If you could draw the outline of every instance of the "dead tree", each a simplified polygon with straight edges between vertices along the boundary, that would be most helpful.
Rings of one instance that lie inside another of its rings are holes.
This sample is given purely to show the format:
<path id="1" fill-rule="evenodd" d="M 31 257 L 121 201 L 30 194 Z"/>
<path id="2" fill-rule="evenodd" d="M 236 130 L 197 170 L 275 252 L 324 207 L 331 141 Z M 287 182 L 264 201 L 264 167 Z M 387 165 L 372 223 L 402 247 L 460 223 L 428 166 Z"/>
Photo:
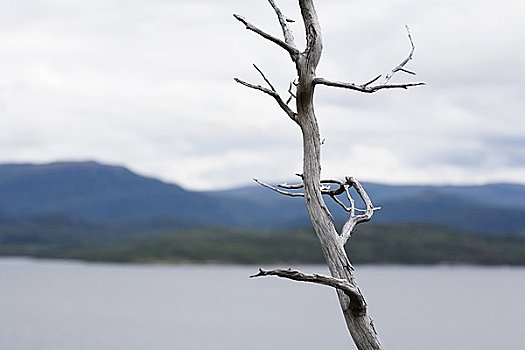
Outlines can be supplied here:
<path id="1" fill-rule="evenodd" d="M 306 36 L 306 48 L 302 52 L 296 46 L 289 23 L 294 21 L 285 16 L 273 0 L 268 0 L 276 15 L 282 29 L 284 40 L 267 33 L 237 14 L 233 16 L 247 27 L 246 28 L 285 50 L 295 65 L 298 77 L 288 88 L 289 98 L 283 99 L 262 71 L 254 65 L 267 87 L 247 82 L 236 78 L 235 81 L 249 88 L 257 90 L 273 97 L 281 108 L 291 120 L 298 124 L 302 132 L 303 146 L 303 172 L 299 175 L 302 181 L 296 185 L 285 184 L 274 187 L 256 180 L 260 184 L 284 195 L 304 197 L 308 213 L 324 254 L 331 276 L 314 275 L 305 274 L 298 271 L 277 269 L 266 271 L 261 269 L 254 277 L 271 275 L 294 280 L 327 285 L 336 289 L 348 329 L 358 349 L 382 349 L 372 320 L 367 311 L 367 305 L 354 277 L 354 269 L 345 252 L 345 247 L 356 225 L 370 220 L 376 209 L 361 184 L 354 177 L 347 177 L 343 180 L 321 180 L 320 148 L 321 144 L 318 124 L 314 111 L 313 99 L 315 87 L 321 85 L 347 89 L 365 93 L 372 93 L 385 89 L 407 88 L 425 84 L 420 82 L 401 84 L 391 84 L 390 80 L 398 72 L 415 74 L 404 67 L 412 58 L 414 47 L 410 33 L 408 32 L 411 48 L 409 56 L 387 74 L 377 76 L 363 84 L 334 81 L 316 76 L 316 69 L 322 53 L 322 42 L 321 29 L 314 6 L 313 0 L 298 0 Z M 349 216 L 341 230 L 337 230 L 332 216 L 322 197 L 327 196 L 348 212 Z M 355 190 L 367 208 L 361 210 L 357 209 L 350 192 L 351 188 Z M 295 111 L 289 104 L 295 98 Z M 347 200 L 341 200 L 339 196 L 345 196 Z"/>

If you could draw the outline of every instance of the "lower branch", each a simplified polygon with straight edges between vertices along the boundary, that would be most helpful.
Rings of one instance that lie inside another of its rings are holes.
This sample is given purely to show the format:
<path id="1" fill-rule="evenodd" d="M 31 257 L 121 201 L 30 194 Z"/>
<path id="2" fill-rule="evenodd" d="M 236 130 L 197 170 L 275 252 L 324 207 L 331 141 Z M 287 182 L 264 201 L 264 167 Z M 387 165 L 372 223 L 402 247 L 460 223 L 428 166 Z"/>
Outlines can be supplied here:
<path id="1" fill-rule="evenodd" d="M 324 285 L 332 287 L 345 293 L 350 299 L 350 306 L 354 315 L 359 316 L 365 315 L 367 306 L 366 302 L 359 289 L 347 280 L 318 274 L 306 274 L 296 270 L 288 269 L 281 269 L 267 270 L 259 269 L 259 272 L 255 275 L 250 276 L 250 278 L 265 276 L 276 276 L 297 281 L 306 282 Z"/>

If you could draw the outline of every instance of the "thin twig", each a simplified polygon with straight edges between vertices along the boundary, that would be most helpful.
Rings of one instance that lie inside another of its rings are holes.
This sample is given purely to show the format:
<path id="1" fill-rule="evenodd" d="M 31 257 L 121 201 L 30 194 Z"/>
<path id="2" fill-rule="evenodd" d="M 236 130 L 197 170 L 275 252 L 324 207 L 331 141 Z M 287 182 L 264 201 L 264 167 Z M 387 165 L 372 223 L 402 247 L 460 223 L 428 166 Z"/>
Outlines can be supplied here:
<path id="1" fill-rule="evenodd" d="M 364 84 L 361 86 L 365 87 L 373 83 L 379 79 L 382 75 L 381 74 L 377 76 Z"/>
<path id="2" fill-rule="evenodd" d="M 267 79 L 265 75 L 257 66 L 258 65 L 253 64 L 253 66 L 259 73 L 262 77 L 263 79 L 268 85 L 271 89 L 272 91 L 276 92 L 276 90 L 269 80 Z"/>
<path id="3" fill-rule="evenodd" d="M 342 207 L 346 212 L 350 212 L 352 211 L 352 207 L 348 207 L 340 200 L 335 196 L 330 196 L 332 200 Z"/>
<path id="4" fill-rule="evenodd" d="M 290 95 L 286 102 L 287 106 L 289 103 L 292 99 L 292 98 L 296 98 L 296 96 L 292 91 L 292 86 L 294 85 L 292 81 L 289 86 L 288 91 Z"/>
<path id="5" fill-rule="evenodd" d="M 411 75 L 416 75 L 416 73 L 412 71 L 410 71 L 404 68 L 400 68 L 399 70 Z"/>
<path id="6" fill-rule="evenodd" d="M 280 194 L 293 197 L 304 197 L 304 193 L 298 193 L 286 191 L 284 191 L 276 187 L 270 185 L 266 183 L 262 182 L 255 178 L 253 180 L 260 185 L 267 188 L 272 190 Z"/>

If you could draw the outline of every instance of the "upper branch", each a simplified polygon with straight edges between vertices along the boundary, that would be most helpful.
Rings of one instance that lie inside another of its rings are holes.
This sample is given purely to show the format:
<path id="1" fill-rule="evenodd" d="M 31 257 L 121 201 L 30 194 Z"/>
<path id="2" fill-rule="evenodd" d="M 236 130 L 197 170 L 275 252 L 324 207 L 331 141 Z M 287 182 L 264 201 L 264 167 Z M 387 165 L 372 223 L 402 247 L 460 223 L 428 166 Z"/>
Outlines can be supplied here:
<path id="1" fill-rule="evenodd" d="M 277 16 L 284 35 L 285 41 L 287 44 L 293 47 L 296 47 L 293 35 L 289 27 L 287 22 L 289 21 L 283 14 L 279 8 L 276 4 L 274 0 L 269 0 L 270 5 L 271 5 L 275 12 Z"/>
<path id="2" fill-rule="evenodd" d="M 247 27 L 245 28 L 258 34 L 264 38 L 276 44 L 286 50 L 291 56 L 293 61 L 295 61 L 300 53 L 298 49 L 284 41 L 269 34 L 248 22 L 244 17 L 236 14 L 232 15 Z"/>
<path id="3" fill-rule="evenodd" d="M 383 89 L 393 89 L 398 88 L 405 89 L 416 86 L 425 85 L 424 82 L 411 83 L 401 84 L 386 84 L 370 85 L 367 83 L 360 85 L 353 83 L 349 83 L 336 81 L 332 81 L 322 78 L 316 77 L 313 82 L 317 85 L 317 84 L 348 89 L 366 93 L 373 93 Z"/>
<path id="4" fill-rule="evenodd" d="M 308 282 L 333 287 L 345 293 L 350 299 L 350 306 L 355 316 L 357 316 L 365 314 L 367 306 L 364 298 L 358 288 L 351 284 L 348 280 L 331 277 L 318 274 L 307 274 L 291 269 L 286 270 L 282 269 L 266 270 L 259 269 L 259 272 L 255 275 L 250 276 L 251 278 L 263 276 L 276 276 L 297 281 Z"/>
<path id="5" fill-rule="evenodd" d="M 408 26 L 406 26 L 407 33 L 411 47 L 409 54 L 402 62 L 395 67 L 387 74 L 385 76 L 381 83 L 373 85 L 373 83 L 380 79 L 382 75 L 377 76 L 371 80 L 363 84 L 359 84 L 336 81 L 332 81 L 322 78 L 315 78 L 313 83 L 323 85 L 348 89 L 366 93 L 373 93 L 383 89 L 391 89 L 400 88 L 405 89 L 416 86 L 425 85 L 425 82 L 420 82 L 400 84 L 387 84 L 397 72 L 401 71 L 415 76 L 415 73 L 406 69 L 405 66 L 412 58 L 415 50 L 415 46 Z"/>

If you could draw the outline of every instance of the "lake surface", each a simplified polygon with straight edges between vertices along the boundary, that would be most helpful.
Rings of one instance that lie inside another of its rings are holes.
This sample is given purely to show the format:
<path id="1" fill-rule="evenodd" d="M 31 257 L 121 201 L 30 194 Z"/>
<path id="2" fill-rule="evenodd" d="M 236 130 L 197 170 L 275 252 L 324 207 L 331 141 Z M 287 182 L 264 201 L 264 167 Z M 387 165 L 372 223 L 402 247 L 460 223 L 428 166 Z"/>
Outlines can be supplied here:
<path id="1" fill-rule="evenodd" d="M 189 350 L 284 349 L 288 350 L 353 349 L 334 291 L 330 288 L 289 281 L 271 277 L 248 279 L 249 275 L 257 272 L 258 266 L 193 266 L 100 264 L 60 261 L 18 259 L 0 259 L 0 350 L 147 350 L 176 349 Z M 525 268 L 494 267 L 445 267 L 357 266 L 357 277 L 385 349 L 422 350 L 464 350 L 525 349 Z M 308 266 L 302 270 L 325 273 L 324 267 Z"/>

